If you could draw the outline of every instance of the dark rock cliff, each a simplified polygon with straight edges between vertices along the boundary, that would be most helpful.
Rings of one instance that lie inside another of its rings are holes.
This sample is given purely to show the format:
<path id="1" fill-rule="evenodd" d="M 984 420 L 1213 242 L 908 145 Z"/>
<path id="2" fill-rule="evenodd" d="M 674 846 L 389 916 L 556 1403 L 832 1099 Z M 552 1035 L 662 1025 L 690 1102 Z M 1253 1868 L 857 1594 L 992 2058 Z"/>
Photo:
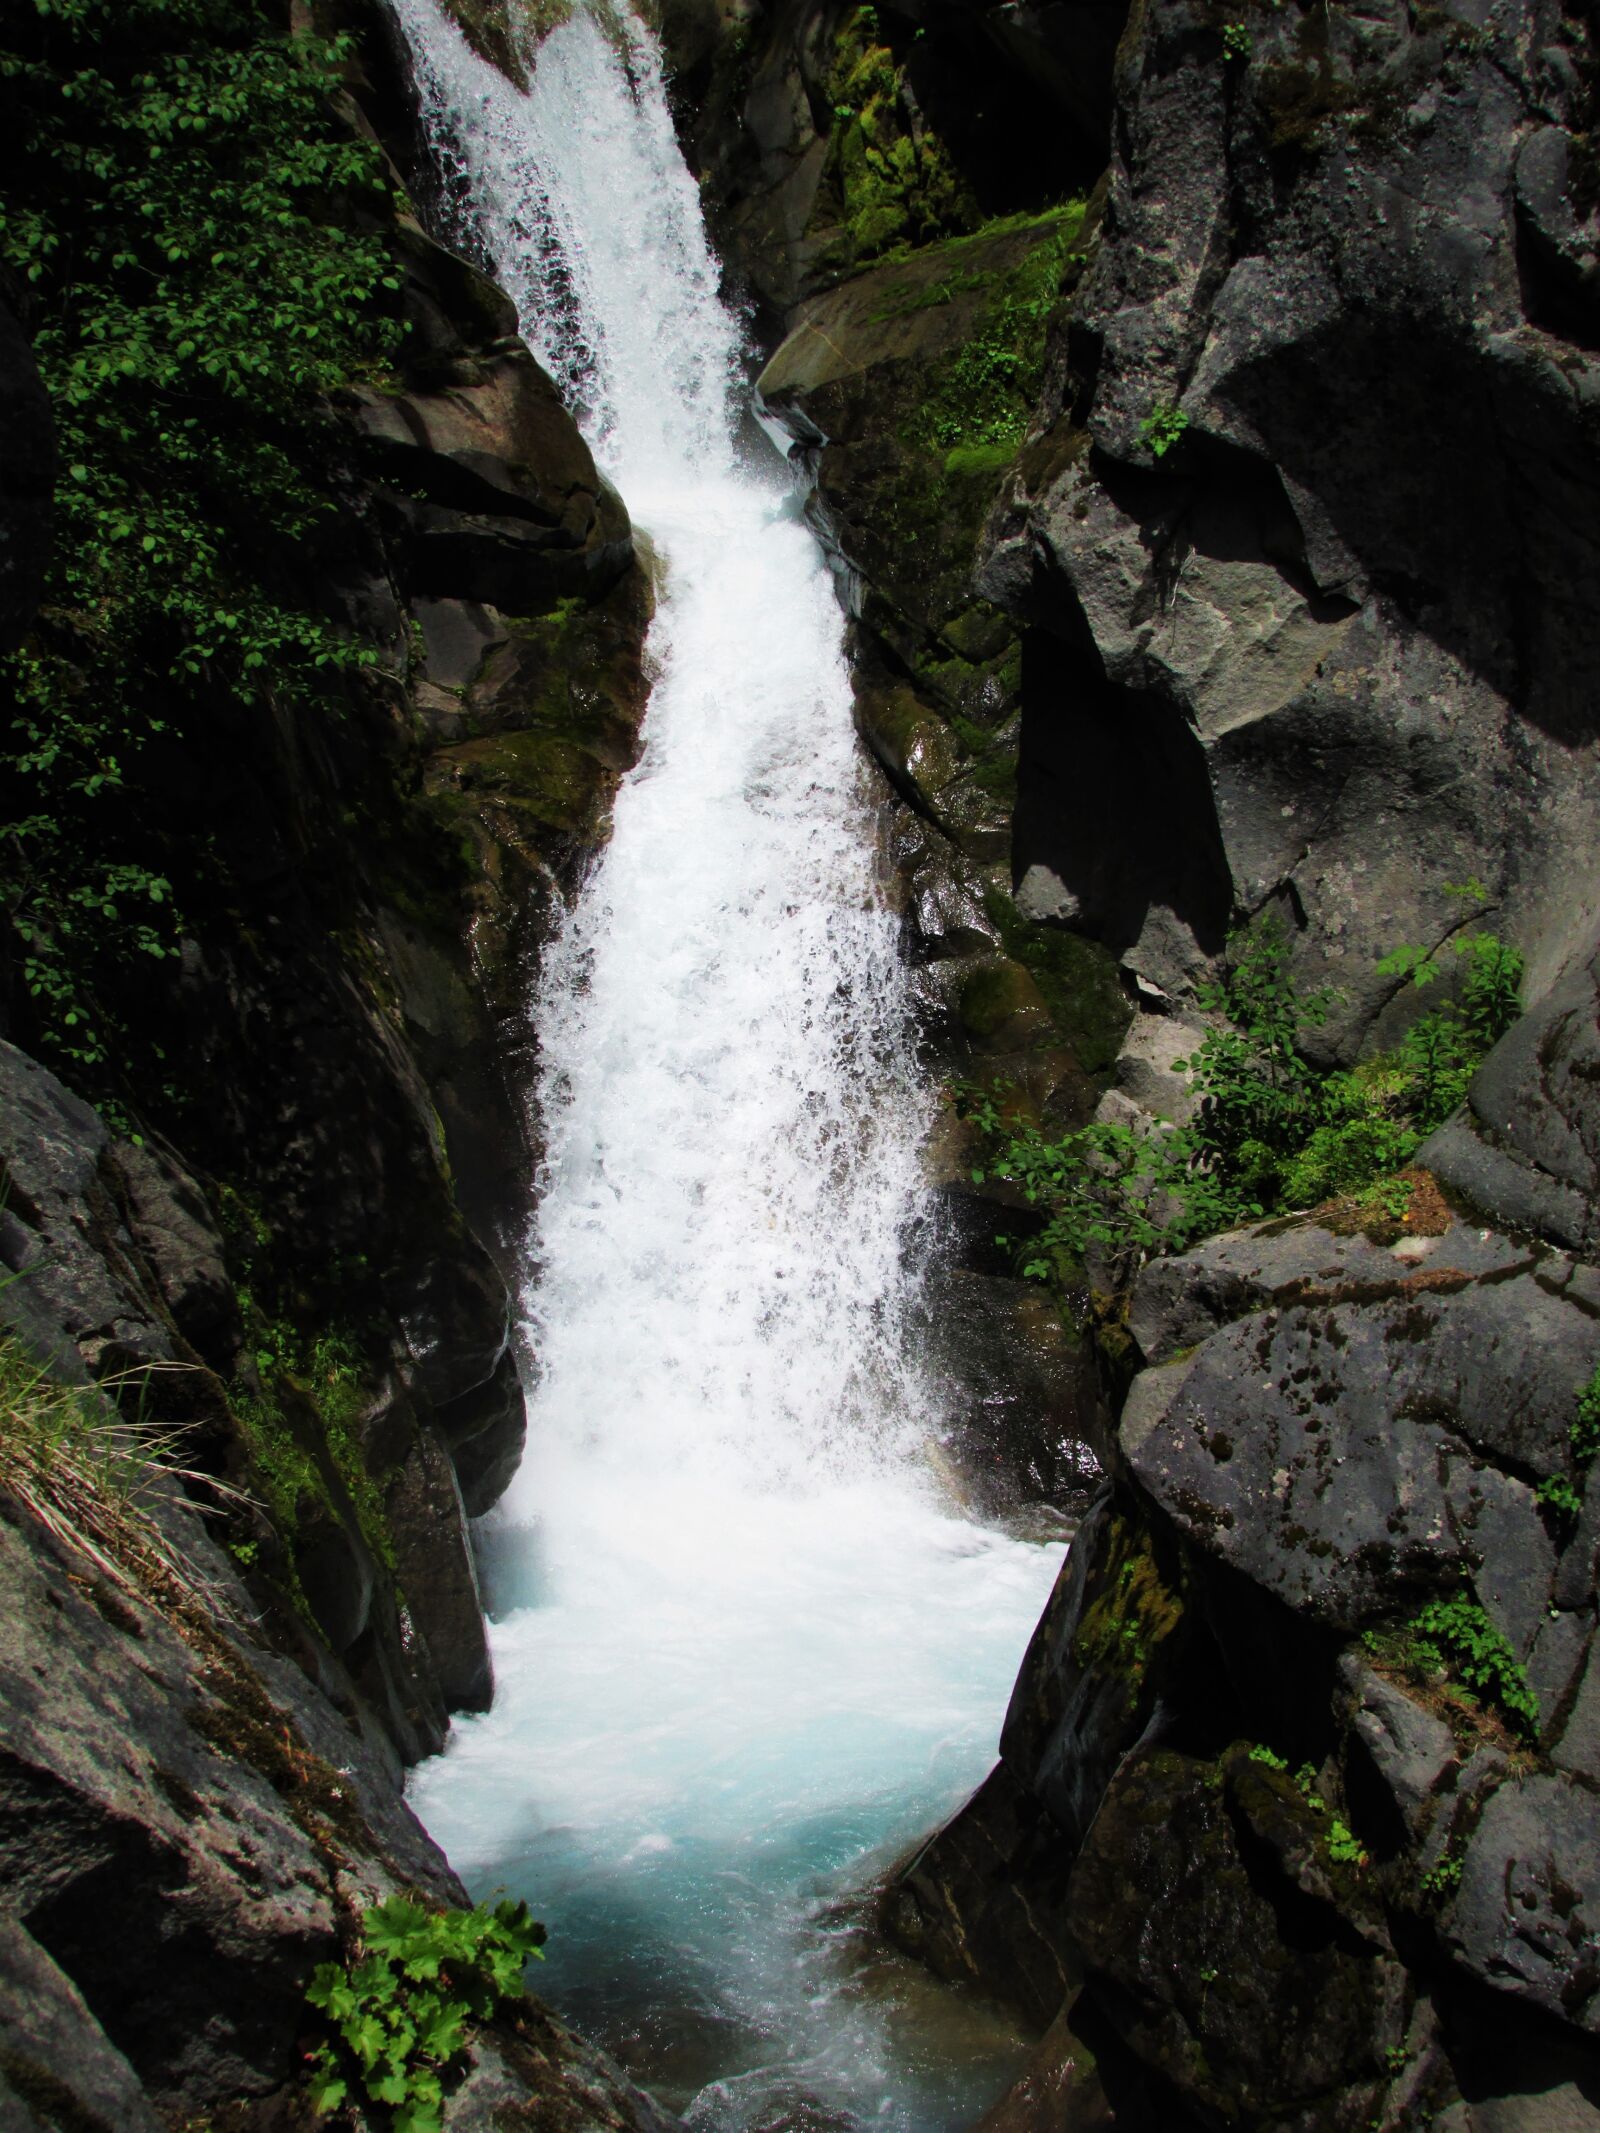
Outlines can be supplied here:
<path id="1" fill-rule="evenodd" d="M 1001 1992 L 1047 2031 L 1033 2067 L 991 2118 L 994 2133 L 1049 2127 L 1474 2128 L 1600 2124 L 1595 1532 L 1579 1406 L 1599 1357 L 1593 1101 L 1597 518 L 1592 23 L 1560 8 L 1222 8 L 1145 0 L 1110 24 L 1092 7 L 666 10 L 689 142 L 731 261 L 777 343 L 760 390 L 804 466 L 853 611 L 862 734 L 901 800 L 911 942 L 930 970 L 930 1027 L 951 1073 L 1003 1071 L 1046 1125 L 1179 1115 L 1205 980 L 1240 922 L 1279 912 L 1304 982 L 1338 989 L 1319 1049 L 1345 1061 L 1391 1043 L 1415 1009 L 1384 953 L 1461 930 L 1449 884 L 1475 877 L 1527 963 L 1530 1006 L 1419 1158 L 1447 1188 L 1409 1235 L 1300 1216 L 1149 1263 L 1130 1294 L 1076 1300 L 1102 1361 L 1063 1420 L 1090 1434 L 1108 1471 L 1019 1677 L 993 1777 L 886 1892 L 887 1927 L 942 1972 Z M 952 1126 L 942 1161 L 958 1267 L 981 1281 L 995 1226 L 1028 1221 L 964 1179 L 976 1149 Z M 984 112 L 1011 110 L 1018 192 L 985 194 Z M 1433 1635 L 1472 1643 L 1477 1694 L 1452 1690 Z M 1017 266 L 1057 249 L 1030 292 Z M 972 125 L 940 123 L 966 88 Z"/>
<path id="2" fill-rule="evenodd" d="M 125 1055 L 87 1069 L 99 1110 L 30 1053 L 52 1041 L 27 964 L 28 934 L 9 932 L 0 1063 L 0 1355 L 7 1385 L 0 1427 L 0 2110 L 9 2126 L 69 2129 L 300 2116 L 310 1970 L 353 1944 L 361 1907 L 397 1891 L 460 1904 L 460 1884 L 400 1800 L 401 1766 L 439 1747 L 450 1711 L 484 1708 L 493 1684 L 466 1518 L 492 1504 L 517 1464 L 524 1424 L 508 1294 L 533 1156 L 526 1106 L 527 982 L 542 939 L 605 831 L 610 794 L 634 756 L 650 595 L 627 522 L 497 288 L 425 235 L 400 190 L 330 206 L 387 245 L 405 334 L 394 365 L 353 376 L 326 404 L 315 536 L 284 540 L 259 566 L 323 613 L 361 658 L 313 710 L 276 692 L 181 694 L 99 817 L 135 829 L 164 865 L 182 928 L 174 952 L 106 980 Z M 74 627 L 48 577 L 52 410 L 27 349 L 31 313 L 0 312 L 0 638 L 25 661 L 72 660 Z M 193 1472 L 203 1518 L 158 1478 L 128 1482 L 168 1536 L 171 1560 L 97 1555 L 72 1522 L 41 1511 L 24 1458 L 37 1366 L 83 1390 L 63 1427 L 122 1430 L 136 1477 L 151 1439 Z M 451 2085 L 449 2124 L 660 2125 L 646 2100 L 535 2005 L 477 2037 Z M 381 7 L 343 5 L 320 19 L 355 33 L 331 124 L 410 159 L 407 88 Z M 262 6 L 258 34 L 280 34 L 279 10 Z M 100 1421 L 98 1383 L 126 1418 Z"/>

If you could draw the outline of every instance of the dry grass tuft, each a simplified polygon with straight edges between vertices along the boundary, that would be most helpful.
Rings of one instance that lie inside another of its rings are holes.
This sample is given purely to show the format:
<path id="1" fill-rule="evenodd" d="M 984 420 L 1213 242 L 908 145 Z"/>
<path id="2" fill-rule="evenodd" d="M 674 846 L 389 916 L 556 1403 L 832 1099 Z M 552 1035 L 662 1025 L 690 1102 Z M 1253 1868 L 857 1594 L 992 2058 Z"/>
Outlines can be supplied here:
<path id="1" fill-rule="evenodd" d="M 102 1388 L 64 1385 L 33 1359 L 15 1337 L 0 1330 L 0 1487 L 62 1544 L 82 1555 L 109 1582 L 132 1594 L 190 1602 L 212 1618 L 231 1613 L 220 1590 L 196 1568 L 153 1515 L 152 1506 L 188 1483 L 221 1502 L 242 1502 L 238 1491 L 181 1463 L 182 1433 L 144 1428 L 120 1411 L 109 1396 L 121 1386 L 143 1386 L 146 1368 L 109 1379 Z"/>

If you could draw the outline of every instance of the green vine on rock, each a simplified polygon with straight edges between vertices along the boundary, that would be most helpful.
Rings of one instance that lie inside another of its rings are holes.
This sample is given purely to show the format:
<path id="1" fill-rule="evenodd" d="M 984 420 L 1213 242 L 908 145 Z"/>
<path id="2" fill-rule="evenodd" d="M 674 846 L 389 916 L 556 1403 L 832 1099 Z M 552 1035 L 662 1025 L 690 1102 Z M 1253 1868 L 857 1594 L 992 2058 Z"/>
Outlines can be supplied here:
<path id="1" fill-rule="evenodd" d="M 526 1963 L 541 1956 L 546 1931 L 521 1901 L 435 1912 L 398 1895 L 368 1909 L 360 1921 L 358 1950 L 343 1962 L 318 1965 L 305 1995 L 329 2033 L 312 2054 L 310 2095 L 314 2110 L 328 2114 L 358 2096 L 393 2110 L 394 2133 L 437 2133 L 442 2120 L 443 2075 L 465 2046 L 469 2024 L 489 2021 L 502 2007 L 523 1997 Z"/>

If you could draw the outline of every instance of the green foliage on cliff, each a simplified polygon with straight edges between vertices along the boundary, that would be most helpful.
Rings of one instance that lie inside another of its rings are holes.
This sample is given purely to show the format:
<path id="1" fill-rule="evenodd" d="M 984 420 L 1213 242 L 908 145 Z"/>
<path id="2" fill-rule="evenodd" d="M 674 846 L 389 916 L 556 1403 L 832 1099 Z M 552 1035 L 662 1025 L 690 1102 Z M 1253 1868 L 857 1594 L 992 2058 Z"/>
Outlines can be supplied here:
<path id="1" fill-rule="evenodd" d="M 1481 1704 L 1497 1709 L 1514 1731 L 1536 1739 L 1540 1716 L 1538 1703 L 1508 1641 L 1470 1594 L 1463 1593 L 1453 1600 L 1432 1602 L 1417 1615 L 1409 1629 L 1410 1658 L 1415 1671 L 1446 1674 Z"/>
<path id="2" fill-rule="evenodd" d="M 951 358 L 933 369 L 927 395 L 914 424 L 914 440 L 944 450 L 947 472 L 998 472 L 1023 438 L 1042 380 L 1048 323 L 1058 304 L 1087 210 L 1085 201 L 1075 200 L 1035 217 L 1013 217 L 938 248 L 949 270 L 928 294 L 965 286 L 966 262 L 982 257 L 979 246 L 1011 226 L 1036 231 L 1035 240 L 1007 274 L 980 281 L 983 298 L 969 331 Z"/>
<path id="3" fill-rule="evenodd" d="M 330 2033 L 318 2047 L 312 2065 L 311 2100 L 316 2111 L 328 2113 L 355 2096 L 392 2110 L 395 2133 L 435 2133 L 442 2120 L 442 2071 L 462 2052 L 470 2023 L 486 2021 L 523 1995 L 523 1972 L 530 1959 L 541 1958 L 546 1929 L 532 1918 L 525 1903 L 505 1901 L 468 1910 L 433 1911 L 398 1895 L 366 1910 L 359 1923 L 360 1947 L 345 1963 L 325 1963 L 317 1967 L 305 1996 Z"/>
<path id="4" fill-rule="evenodd" d="M 359 1427 L 367 1400 L 360 1343 L 348 1327 L 332 1326 L 306 1337 L 286 1322 L 264 1318 L 249 1291 L 240 1290 L 254 1366 L 253 1382 L 237 1382 L 229 1388 L 230 1406 L 242 1429 L 251 1460 L 252 1478 L 288 1551 L 292 1578 L 296 1540 L 304 1524 L 321 1512 L 334 1524 L 342 1521 L 334 1490 L 342 1485 L 365 1540 L 376 1558 L 393 1571 L 397 1559 L 381 1489 L 369 1470 Z M 324 1449 L 334 1483 L 312 1447 Z M 297 1588 L 291 1596 L 303 1607 L 305 1597 Z"/>
<path id="5" fill-rule="evenodd" d="M 1320 1204 L 1340 1196 L 1373 1195 L 1373 1216 L 1403 1217 L 1405 1200 L 1385 1188 L 1425 1139 L 1464 1098 L 1470 1078 L 1488 1050 L 1520 1014 L 1521 953 L 1490 933 L 1470 931 L 1432 953 L 1404 946 L 1379 963 L 1380 971 L 1432 987 L 1446 975 L 1445 955 L 1456 963 L 1458 994 L 1419 1016 L 1396 1048 L 1348 1070 L 1316 1069 L 1305 1056 L 1306 1035 L 1324 1021 L 1335 996 L 1327 990 L 1303 995 L 1293 975 L 1289 938 L 1270 913 L 1230 944 L 1230 962 L 1221 980 L 1200 993 L 1200 1005 L 1223 1017 L 1186 1064 L 1201 1095 L 1197 1124 L 1205 1165 L 1242 1205 L 1264 1211 Z M 1476 902 L 1485 892 L 1474 882 L 1452 892 Z"/>
<path id="6" fill-rule="evenodd" d="M 0 31 L 0 114 L 9 150 L 0 250 L 34 307 L 36 357 L 55 410 L 60 471 L 54 559 L 37 634 L 3 669 L 1 892 L 44 1051 L 94 1093 L 112 1083 L 127 971 L 176 952 L 172 855 L 152 823 L 170 738 L 234 700 L 282 717 L 326 694 L 334 677 L 364 660 L 285 561 L 314 551 L 327 503 L 329 449 L 320 396 L 392 355 L 400 332 L 378 152 L 339 123 L 331 108 L 344 46 L 283 32 L 260 0 L 17 0 Z"/>
<path id="7" fill-rule="evenodd" d="M 1429 1134 L 1463 1098 L 1473 1070 L 1520 1012 L 1521 955 L 1493 934 L 1471 931 L 1432 955 L 1401 948 L 1379 967 L 1425 986 L 1438 982 L 1447 951 L 1460 969 L 1458 993 L 1419 1017 L 1395 1049 L 1349 1070 L 1320 1069 L 1307 1056 L 1306 1039 L 1325 1020 L 1336 996 L 1329 989 L 1304 993 L 1294 975 L 1290 940 L 1270 913 L 1232 940 L 1225 969 L 1198 997 L 1218 1021 L 1180 1070 L 1186 1069 L 1200 1098 L 1191 1125 L 1142 1128 L 1107 1121 L 1053 1136 L 1010 1103 L 1006 1084 L 955 1089 L 957 1113 L 976 1128 L 985 1146 L 985 1165 L 972 1173 L 1012 1182 L 1047 1219 L 1019 1256 L 1025 1278 L 1059 1281 L 1091 1251 L 1102 1255 L 1115 1285 L 1129 1280 L 1144 1257 L 1180 1250 L 1215 1230 L 1281 1210 L 1352 1198 L 1363 1221 L 1401 1223 L 1407 1215 L 1413 1184 L 1399 1173 Z M 1592 1434 L 1600 1447 L 1600 1399 L 1597 1395 Z M 1477 898 L 1484 892 L 1472 883 L 1459 893 Z"/>
<path id="8" fill-rule="evenodd" d="M 1023 1245 L 1018 1264 L 1024 1279 L 1061 1281 L 1093 1251 L 1105 1255 L 1114 1286 L 1130 1279 L 1144 1258 L 1162 1251 L 1175 1251 L 1235 1219 L 1239 1207 L 1204 1164 L 1201 1142 L 1192 1130 L 1179 1128 L 1145 1132 L 1118 1123 L 1097 1121 L 1055 1137 L 1024 1116 L 1006 1113 L 1004 1088 L 962 1085 L 954 1092 L 958 1115 L 976 1127 L 994 1149 L 987 1164 L 971 1171 L 976 1184 L 991 1176 L 1018 1185 L 1027 1204 L 1045 1212 L 1043 1226 Z"/>

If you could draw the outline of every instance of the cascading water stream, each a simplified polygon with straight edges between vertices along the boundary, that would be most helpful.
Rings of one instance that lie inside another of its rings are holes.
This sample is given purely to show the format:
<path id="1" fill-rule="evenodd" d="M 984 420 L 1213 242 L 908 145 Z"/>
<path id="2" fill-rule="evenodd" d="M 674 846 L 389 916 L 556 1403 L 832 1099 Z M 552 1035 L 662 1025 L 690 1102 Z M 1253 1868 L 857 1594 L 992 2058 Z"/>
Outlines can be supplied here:
<path id="1" fill-rule="evenodd" d="M 639 23 L 577 11 L 542 43 L 527 95 L 476 57 L 434 0 L 392 0 L 411 48 L 434 145 L 463 212 L 664 566 L 644 758 L 618 795 L 613 840 L 546 961 L 536 1005 L 546 1154 L 526 1307 L 540 1367 L 524 1467 L 486 1532 L 498 1701 L 414 1777 L 414 1804 L 473 1886 L 525 1893 L 552 1930 L 542 1989 L 697 2124 L 954 2126 L 991 2100 L 1018 2051 L 1004 2023 L 922 1986 L 906 1966 L 855 1957 L 862 1936 L 840 1898 L 960 1799 L 988 1766 L 1005 1694 L 1060 1557 L 968 1522 L 941 1503 L 920 1454 L 939 1417 L 906 1338 L 904 1249 L 930 1101 L 918 1078 L 895 928 L 878 881 L 872 808 L 853 741 L 840 616 L 828 573 L 778 467 L 741 467 L 732 413 L 741 351 L 672 130 L 653 43 Z"/>

